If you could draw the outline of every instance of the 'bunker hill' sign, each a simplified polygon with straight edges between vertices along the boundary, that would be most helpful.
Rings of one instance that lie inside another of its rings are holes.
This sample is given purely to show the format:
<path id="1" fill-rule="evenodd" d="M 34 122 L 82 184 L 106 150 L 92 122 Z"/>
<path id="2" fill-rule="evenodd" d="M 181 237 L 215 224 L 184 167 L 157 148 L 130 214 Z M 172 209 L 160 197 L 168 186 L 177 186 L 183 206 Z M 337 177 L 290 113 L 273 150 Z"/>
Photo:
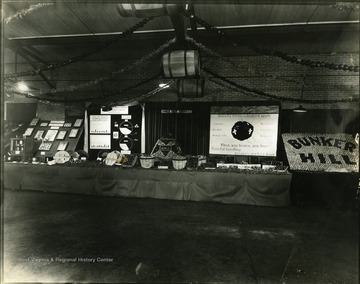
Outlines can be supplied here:
<path id="1" fill-rule="evenodd" d="M 359 147 L 352 135 L 340 133 L 334 134 L 322 134 L 300 133 L 284 133 L 282 136 L 290 168 L 294 170 L 311 171 L 342 172 L 359 172 Z"/>

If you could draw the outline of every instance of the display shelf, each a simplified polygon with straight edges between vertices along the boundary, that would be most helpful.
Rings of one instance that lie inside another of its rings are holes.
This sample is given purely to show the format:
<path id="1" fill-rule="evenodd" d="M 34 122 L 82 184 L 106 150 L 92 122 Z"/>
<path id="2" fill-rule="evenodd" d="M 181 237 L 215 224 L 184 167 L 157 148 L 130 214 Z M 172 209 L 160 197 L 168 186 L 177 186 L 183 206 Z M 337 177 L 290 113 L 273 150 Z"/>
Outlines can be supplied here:
<path id="1" fill-rule="evenodd" d="M 77 118 L 69 118 L 62 121 L 43 121 L 37 117 L 35 122 L 35 117 L 27 128 L 27 132 L 22 135 L 28 139 L 37 142 L 36 144 L 35 151 L 31 155 L 41 159 L 44 159 L 48 157 L 54 157 L 57 151 L 62 150 L 70 151 L 71 150 L 75 151 L 78 143 L 83 132 L 83 119 Z M 10 153 L 15 156 L 15 152 L 17 153 L 23 153 L 16 148 L 20 148 L 20 141 L 24 141 L 25 138 L 13 138 L 14 140 L 11 146 L 13 151 Z M 20 156 L 23 154 L 16 154 Z"/>

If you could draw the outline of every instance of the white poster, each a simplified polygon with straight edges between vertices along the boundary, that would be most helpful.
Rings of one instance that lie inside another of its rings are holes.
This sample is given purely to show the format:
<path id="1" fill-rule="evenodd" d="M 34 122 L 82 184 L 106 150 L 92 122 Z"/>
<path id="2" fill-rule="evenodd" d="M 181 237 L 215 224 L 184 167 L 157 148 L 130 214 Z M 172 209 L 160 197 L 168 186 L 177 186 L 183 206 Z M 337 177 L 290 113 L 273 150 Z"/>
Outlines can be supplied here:
<path id="1" fill-rule="evenodd" d="M 101 109 L 101 114 L 128 114 L 129 110 L 129 107 L 127 106 L 113 106 L 111 110 L 109 111 L 103 111 L 102 107 Z"/>
<path id="2" fill-rule="evenodd" d="M 111 136 L 109 135 L 90 135 L 90 149 L 110 149 L 111 147 Z"/>
<path id="3" fill-rule="evenodd" d="M 111 115 L 90 115 L 90 134 L 111 134 Z"/>
<path id="4" fill-rule="evenodd" d="M 245 113 L 241 114 L 211 114 L 210 119 L 210 137 L 209 154 L 230 155 L 257 156 L 276 156 L 278 132 L 278 121 L 279 115 L 276 113 L 265 113 L 261 114 L 257 113 Z"/>

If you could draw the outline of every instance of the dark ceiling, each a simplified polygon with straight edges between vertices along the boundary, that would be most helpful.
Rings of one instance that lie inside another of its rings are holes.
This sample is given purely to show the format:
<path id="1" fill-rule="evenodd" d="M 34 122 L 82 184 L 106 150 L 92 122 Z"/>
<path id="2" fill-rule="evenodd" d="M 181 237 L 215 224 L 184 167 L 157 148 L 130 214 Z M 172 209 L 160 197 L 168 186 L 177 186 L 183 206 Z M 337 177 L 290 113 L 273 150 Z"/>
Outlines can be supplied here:
<path id="1" fill-rule="evenodd" d="M 347 2 L 341 5 L 341 2 L 331 3 L 327 5 L 310 4 L 306 5 L 244 4 L 196 4 L 190 5 L 194 14 L 211 25 L 224 29 L 234 37 L 256 43 L 261 43 L 269 48 L 279 50 L 289 54 L 340 53 L 359 52 L 359 4 Z M 22 2 L 4 0 L 3 5 L 5 23 L 4 28 L 5 45 L 13 51 L 20 47 L 41 58 L 46 62 L 61 61 L 84 51 L 127 30 L 142 19 L 134 17 L 124 17 L 119 14 L 116 3 L 77 2 L 36 2 L 26 1 Z M 109 58 L 135 58 L 140 57 L 155 46 L 167 39 L 174 37 L 174 26 L 169 16 L 160 16 L 152 20 L 123 41 L 100 53 L 96 59 Z M 234 56 L 250 53 L 248 49 L 235 48 L 231 45 L 226 45 L 217 39 L 215 34 L 205 31 L 203 27 L 197 23 L 192 24 L 189 18 L 183 17 L 183 22 L 188 34 L 202 39 L 202 41 L 216 50 L 222 50 L 223 55 Z M 13 57 L 9 51 L 5 50 L 5 62 L 13 62 Z M 17 16 L 28 9 L 28 13 L 21 16 Z"/>
<path id="2" fill-rule="evenodd" d="M 64 62 L 79 55 L 83 56 L 79 63 L 108 60 L 121 61 L 141 58 L 167 41 L 176 37 L 178 46 L 190 45 L 183 37 L 187 36 L 195 39 L 211 50 L 225 57 L 234 57 L 258 55 L 256 51 L 248 46 L 259 46 L 263 48 L 280 51 L 288 55 L 345 54 L 359 54 L 359 1 L 340 2 L 330 1 L 241 1 L 241 5 L 236 1 L 192 1 L 187 4 L 179 1 L 171 2 L 164 15 L 155 17 L 131 34 L 124 36 L 126 32 L 145 18 L 127 17 L 119 13 L 118 8 L 122 4 L 112 1 L 14 1 L 4 0 L 2 4 L 4 21 L 3 30 L 4 47 L 3 51 L 5 66 L 5 74 L 14 72 L 14 66 L 20 63 L 28 67 L 24 70 L 33 70 Z M 226 33 L 232 40 L 232 42 L 219 37 L 215 32 L 204 29 L 201 20 Z M 43 80 L 48 80 L 44 74 L 40 74 Z M 146 1 L 135 1 L 142 4 Z M 134 1 L 127 1 L 130 5 Z M 240 44 L 234 45 L 234 41 Z"/>

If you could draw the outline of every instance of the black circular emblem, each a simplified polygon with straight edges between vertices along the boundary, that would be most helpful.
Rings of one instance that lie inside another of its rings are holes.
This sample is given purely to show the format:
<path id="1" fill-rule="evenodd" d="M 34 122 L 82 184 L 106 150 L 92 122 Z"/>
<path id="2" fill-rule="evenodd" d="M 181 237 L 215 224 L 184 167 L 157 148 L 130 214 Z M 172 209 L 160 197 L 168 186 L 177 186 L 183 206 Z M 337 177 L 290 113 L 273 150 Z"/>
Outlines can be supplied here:
<path id="1" fill-rule="evenodd" d="M 249 122 L 243 121 L 237 121 L 233 126 L 231 130 L 231 133 L 234 138 L 241 141 L 245 140 L 251 137 L 253 133 L 254 129 L 253 124 L 252 126 Z"/>

